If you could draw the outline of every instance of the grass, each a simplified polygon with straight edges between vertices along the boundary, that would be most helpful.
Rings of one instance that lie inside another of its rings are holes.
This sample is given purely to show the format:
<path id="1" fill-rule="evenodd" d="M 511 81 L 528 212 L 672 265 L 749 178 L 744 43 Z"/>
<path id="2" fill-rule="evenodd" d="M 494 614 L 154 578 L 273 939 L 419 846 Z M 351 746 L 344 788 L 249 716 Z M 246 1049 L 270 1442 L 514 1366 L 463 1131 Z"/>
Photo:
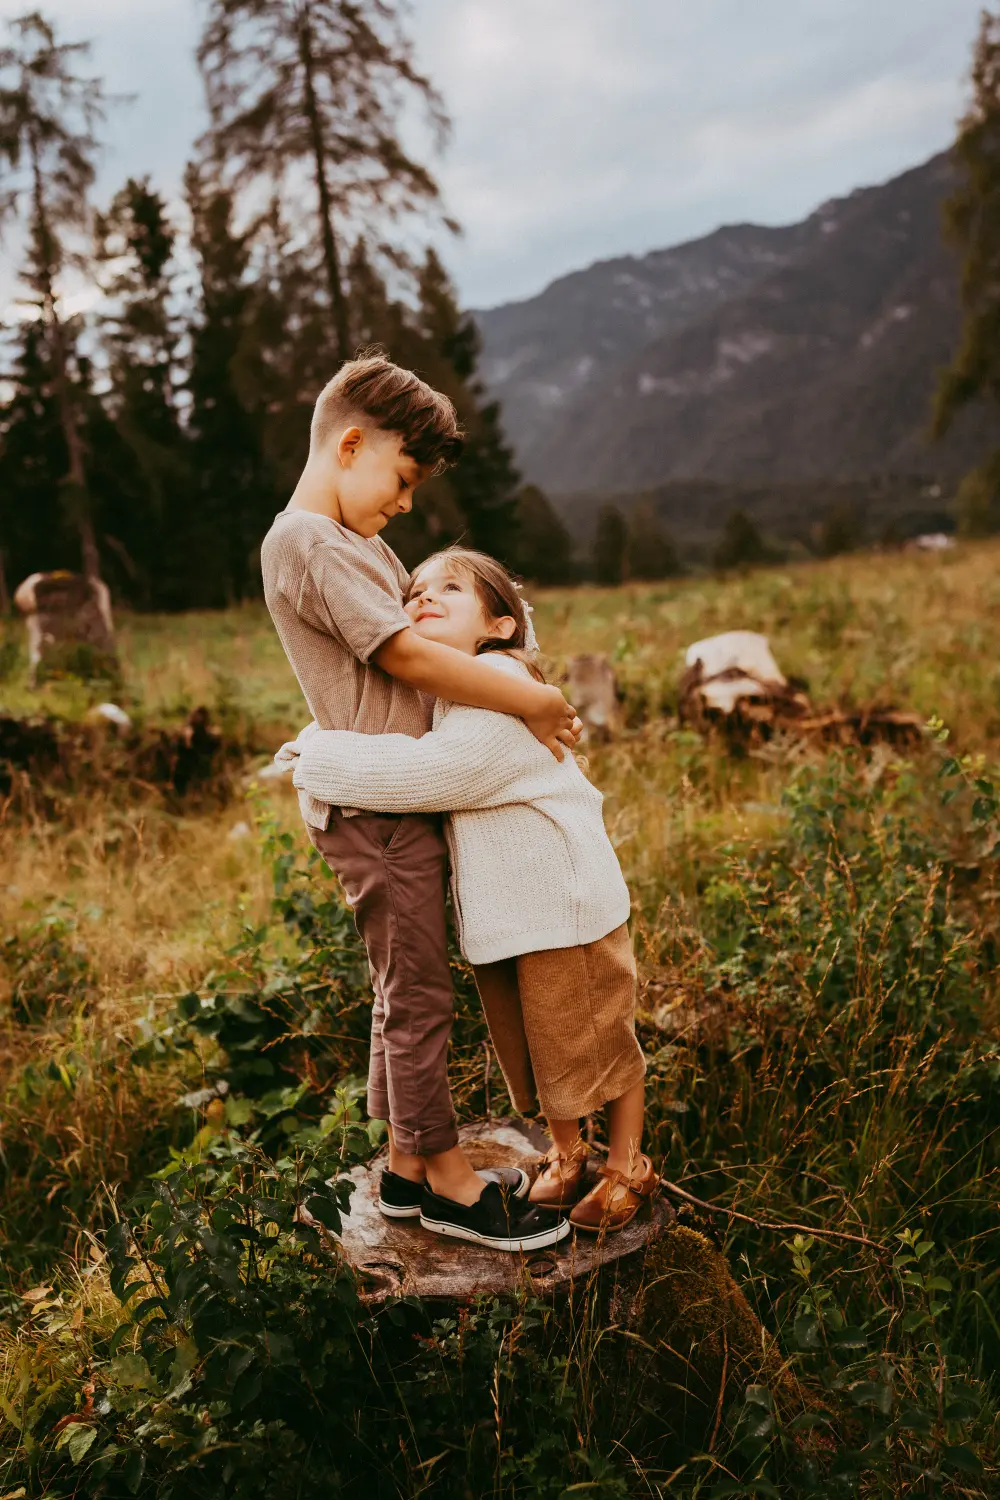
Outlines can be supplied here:
<path id="1" fill-rule="evenodd" d="M 876 1384 L 893 1431 L 854 1434 L 847 1448 L 891 1454 L 895 1468 L 850 1481 L 808 1480 L 798 1441 L 753 1394 L 736 1393 L 711 1456 L 701 1459 L 674 1428 L 665 1449 L 631 1397 L 605 1422 L 598 1394 L 615 1341 L 593 1322 L 587 1339 L 564 1348 L 550 1312 L 513 1311 L 498 1336 L 486 1313 L 467 1335 L 505 1348 L 512 1435 L 464 1492 L 433 1445 L 449 1426 L 479 1431 L 478 1397 L 456 1382 L 454 1331 L 433 1333 L 437 1376 L 399 1356 L 399 1389 L 409 1391 L 405 1462 L 385 1457 L 387 1494 L 559 1495 L 570 1481 L 592 1496 L 675 1492 L 706 1493 L 719 1483 L 780 1484 L 777 1493 L 986 1494 L 995 1478 L 994 1377 L 1000 1355 L 995 1062 L 996 881 L 983 845 L 995 822 L 987 792 L 961 791 L 962 777 L 990 780 L 1000 734 L 1000 546 L 983 544 L 938 555 L 864 555 L 723 579 L 696 578 L 647 587 L 545 592 L 535 600 L 537 629 L 557 678 L 576 652 L 607 652 L 624 688 L 628 729 L 588 755 L 632 895 L 650 1086 L 650 1141 L 675 1181 L 749 1216 L 857 1231 L 898 1250 L 902 1233 L 934 1240 L 934 1273 L 954 1288 L 933 1314 L 906 1267 L 834 1242 L 809 1245 L 722 1219 L 727 1252 L 749 1298 L 801 1374 L 821 1387 L 840 1358 L 841 1393 Z M 104 1346 L 115 1323 L 105 1263 L 90 1236 L 108 1217 L 109 1193 L 134 1191 L 178 1146 L 214 1150 L 204 1110 L 177 1102 L 219 1067 L 227 1032 L 178 1050 L 177 997 L 189 991 L 288 996 L 289 1011 L 329 977 L 315 968 L 316 928 L 282 892 L 284 859 L 303 844 L 292 792 L 272 782 L 211 809 L 171 808 L 153 793 L 128 806 L 94 787 L 60 824 L 0 818 L 0 1126 L 3 1228 L 13 1330 L 1 1354 L 0 1392 L 60 1369 L 53 1391 L 109 1366 Z M 784 671 L 804 677 L 815 702 L 893 703 L 944 719 L 959 750 L 981 758 L 941 782 L 942 750 L 928 745 L 904 762 L 786 746 L 741 758 L 676 724 L 676 683 L 687 644 L 734 627 L 764 630 Z M 220 613 L 122 619 L 123 704 L 148 723 L 174 722 L 203 702 L 263 758 L 302 723 L 300 695 L 262 607 Z M 60 1397 L 51 1396 L 21 1434 L 10 1478 L 52 1495 L 120 1492 L 84 1487 L 85 1455 L 65 1473 L 42 1463 Z M 365 1007 L 359 990 L 334 1027 L 301 1031 L 313 1080 L 354 1074 L 363 1066 Z M 70 681 L 31 691 L 16 650 L 1 650 L 0 713 L 81 716 L 95 693 Z M 456 1036 L 454 1070 L 464 1111 L 481 1109 L 482 1026 L 466 995 Z M 57 1282 L 77 1329 L 67 1344 L 60 1308 L 19 1301 L 39 1278 Z M 963 1379 L 976 1391 L 974 1416 L 946 1420 L 942 1381 Z M 567 1390 L 573 1397 L 555 1457 L 531 1457 Z M 850 1327 L 864 1327 L 863 1372 L 829 1347 Z M 423 1380 L 446 1416 L 425 1432 L 413 1414 Z M 134 1493 L 165 1494 L 152 1455 Z M 249 829 L 263 817 L 271 826 L 269 862 Z M 373 1399 L 389 1432 L 400 1416 L 383 1395 Z M 326 1004 L 341 1007 L 356 981 L 347 977 Z"/>

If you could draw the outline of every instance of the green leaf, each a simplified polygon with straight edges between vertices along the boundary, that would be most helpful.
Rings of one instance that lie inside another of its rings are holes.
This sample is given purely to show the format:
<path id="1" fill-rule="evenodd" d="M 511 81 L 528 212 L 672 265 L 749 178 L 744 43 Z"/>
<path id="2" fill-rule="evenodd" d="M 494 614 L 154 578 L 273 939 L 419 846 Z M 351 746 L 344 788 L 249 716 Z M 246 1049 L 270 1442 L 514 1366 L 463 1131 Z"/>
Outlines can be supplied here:
<path id="1" fill-rule="evenodd" d="M 339 1207 L 336 1201 L 332 1196 L 324 1195 L 314 1195 L 306 1201 L 305 1208 L 312 1217 L 326 1228 L 334 1232 L 339 1232 L 341 1228 L 341 1216 Z"/>
<path id="2" fill-rule="evenodd" d="M 793 1331 L 795 1342 L 799 1348 L 805 1350 L 818 1348 L 822 1343 L 818 1321 L 813 1314 L 800 1314 L 794 1321 Z"/>
<path id="3" fill-rule="evenodd" d="M 240 1376 L 233 1387 L 230 1399 L 230 1404 L 233 1411 L 238 1411 L 255 1400 L 260 1393 L 262 1385 L 262 1378 L 260 1372 L 256 1370 L 249 1370 Z"/>
<path id="4" fill-rule="evenodd" d="M 74 1424 L 71 1430 L 71 1434 L 66 1445 L 72 1460 L 76 1465 L 81 1463 L 97 1438 L 97 1428 L 80 1424 Z"/>
<path id="5" fill-rule="evenodd" d="M 983 1465 L 978 1456 L 966 1445 L 955 1445 L 944 1448 L 942 1455 L 942 1463 L 946 1466 L 963 1472 L 977 1474 L 982 1472 Z"/>
<path id="6" fill-rule="evenodd" d="M 867 1339 L 863 1330 L 856 1327 L 845 1327 L 841 1329 L 831 1331 L 830 1342 L 840 1348 L 849 1349 L 867 1349 Z"/>
<path id="7" fill-rule="evenodd" d="M 252 1120 L 255 1112 L 255 1106 L 252 1100 L 244 1096 L 232 1096 L 227 1098 L 224 1111 L 226 1122 L 229 1126 L 240 1127 L 244 1126 Z"/>
<path id="8" fill-rule="evenodd" d="M 713 1488 L 710 1493 L 710 1500 L 721 1500 L 725 1497 L 762 1496 L 767 1500 L 782 1500 L 781 1492 L 768 1481 L 761 1479 L 755 1479 L 744 1483 L 724 1483 Z"/>
<path id="9" fill-rule="evenodd" d="M 884 1383 L 878 1382 L 864 1381 L 857 1384 L 850 1389 L 849 1394 L 855 1405 L 862 1406 L 871 1406 L 885 1415 L 889 1414 L 892 1407 L 893 1395 L 892 1388 Z"/>
<path id="10" fill-rule="evenodd" d="M 293 1340 L 287 1335 L 269 1330 L 265 1335 L 265 1342 L 271 1361 L 277 1364 L 286 1364 L 294 1361 L 295 1352 Z"/>
<path id="11" fill-rule="evenodd" d="M 109 1369 L 110 1376 L 118 1385 L 128 1388 L 138 1388 L 152 1384 L 152 1377 L 148 1364 L 141 1354 L 134 1352 L 129 1352 L 112 1359 Z"/>
<path id="12" fill-rule="evenodd" d="M 131 1494 L 137 1493 L 144 1475 L 146 1464 L 145 1454 L 138 1450 L 132 1450 L 126 1459 L 123 1470 L 124 1480 Z"/>

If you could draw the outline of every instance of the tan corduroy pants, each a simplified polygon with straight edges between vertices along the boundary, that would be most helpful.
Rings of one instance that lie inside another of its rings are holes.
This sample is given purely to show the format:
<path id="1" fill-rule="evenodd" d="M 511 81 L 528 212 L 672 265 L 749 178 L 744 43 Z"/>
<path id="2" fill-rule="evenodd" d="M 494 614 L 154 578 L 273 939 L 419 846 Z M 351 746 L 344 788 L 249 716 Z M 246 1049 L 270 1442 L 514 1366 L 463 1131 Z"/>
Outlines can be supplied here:
<path id="1" fill-rule="evenodd" d="M 475 966 L 474 971 L 495 1050 L 515 1109 L 531 1113 L 537 1106 L 547 1118 L 566 1120 L 583 1117 L 624 1094 L 645 1075 L 645 1059 L 635 1033 L 636 968 L 626 924 L 587 945 L 529 953 L 495 963 Z"/>

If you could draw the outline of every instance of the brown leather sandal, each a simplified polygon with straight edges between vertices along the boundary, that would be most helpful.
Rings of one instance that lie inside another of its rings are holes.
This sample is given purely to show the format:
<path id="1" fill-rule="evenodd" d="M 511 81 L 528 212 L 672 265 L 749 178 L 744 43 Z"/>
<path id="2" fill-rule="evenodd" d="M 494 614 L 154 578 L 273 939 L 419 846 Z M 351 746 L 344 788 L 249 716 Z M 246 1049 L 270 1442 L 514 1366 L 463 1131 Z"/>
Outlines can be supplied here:
<path id="1" fill-rule="evenodd" d="M 543 1159 L 543 1165 L 528 1194 L 529 1201 L 538 1206 L 550 1208 L 564 1208 L 576 1203 L 583 1189 L 587 1157 L 587 1146 L 581 1139 L 567 1155 L 562 1155 L 554 1145 Z"/>
<path id="2" fill-rule="evenodd" d="M 598 1169 L 599 1182 L 571 1209 L 570 1222 L 578 1228 L 590 1232 L 614 1232 L 622 1229 L 632 1220 L 643 1202 L 651 1197 L 659 1183 L 659 1177 L 648 1157 L 641 1155 L 631 1176 L 605 1165 Z"/>

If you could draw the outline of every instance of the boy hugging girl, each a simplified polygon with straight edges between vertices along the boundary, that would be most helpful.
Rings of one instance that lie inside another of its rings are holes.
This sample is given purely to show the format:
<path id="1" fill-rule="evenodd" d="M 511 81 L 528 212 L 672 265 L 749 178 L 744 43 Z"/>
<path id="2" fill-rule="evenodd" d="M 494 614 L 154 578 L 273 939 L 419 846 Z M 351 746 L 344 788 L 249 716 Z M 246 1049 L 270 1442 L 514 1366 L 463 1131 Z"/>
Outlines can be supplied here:
<path id="1" fill-rule="evenodd" d="M 462 444 L 452 403 L 411 373 L 376 355 L 346 363 L 316 401 L 307 465 L 286 510 L 277 516 L 261 548 L 266 603 L 315 721 L 278 758 L 291 767 L 310 839 L 340 880 L 368 955 L 374 995 L 367 1105 L 370 1117 L 388 1120 L 389 1162 L 381 1177 L 380 1208 L 389 1217 L 418 1219 L 427 1230 L 504 1251 L 523 1251 L 554 1244 L 576 1228 L 608 1232 L 627 1224 L 658 1181 L 642 1150 L 644 1058 L 634 1032 L 635 970 L 628 934 L 629 895 L 602 823 L 602 798 L 572 756 L 581 726 L 559 690 L 541 678 L 529 614 L 507 570 L 488 556 L 457 547 L 435 554 L 410 575 L 378 534 L 394 515 L 411 510 L 417 485 L 456 460 Z M 445 931 L 449 863 L 453 910 L 463 954 L 472 965 L 496 1053 L 516 1109 L 544 1113 L 553 1143 L 533 1183 L 517 1168 L 474 1170 L 459 1145 L 446 1068 L 453 1004 Z M 588 1192 L 581 1118 L 607 1105 L 609 1153 Z"/>

